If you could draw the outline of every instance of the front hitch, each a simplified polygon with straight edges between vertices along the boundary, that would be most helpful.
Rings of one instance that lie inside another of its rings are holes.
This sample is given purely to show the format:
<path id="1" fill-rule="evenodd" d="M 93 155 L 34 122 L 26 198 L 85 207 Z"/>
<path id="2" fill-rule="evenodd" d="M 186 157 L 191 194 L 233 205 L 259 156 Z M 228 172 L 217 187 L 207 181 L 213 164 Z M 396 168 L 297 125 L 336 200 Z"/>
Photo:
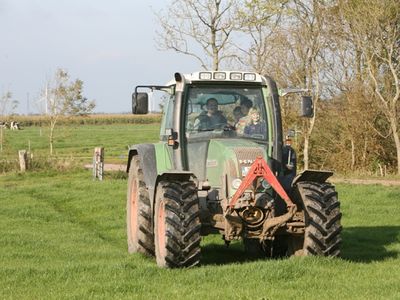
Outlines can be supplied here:
<path id="1" fill-rule="evenodd" d="M 249 186 L 251 186 L 257 179 L 261 177 L 265 179 L 278 194 L 286 203 L 288 208 L 295 206 L 295 205 L 289 197 L 284 189 L 275 176 L 270 168 L 262 157 L 258 156 L 252 165 L 248 173 L 245 177 L 237 190 L 231 199 L 228 205 L 227 210 L 233 211 L 237 202 Z"/>
<path id="2" fill-rule="evenodd" d="M 230 240 L 241 235 L 244 229 L 241 217 L 236 204 L 248 188 L 261 178 L 265 179 L 277 193 L 286 203 L 288 209 L 286 213 L 280 216 L 270 218 L 266 217 L 258 236 L 259 240 L 273 239 L 278 229 L 285 226 L 294 216 L 297 210 L 297 207 L 289 197 L 265 161 L 261 156 L 258 156 L 252 165 L 248 173 L 231 199 L 227 207 L 225 214 L 226 221 L 225 236 L 227 240 Z"/>

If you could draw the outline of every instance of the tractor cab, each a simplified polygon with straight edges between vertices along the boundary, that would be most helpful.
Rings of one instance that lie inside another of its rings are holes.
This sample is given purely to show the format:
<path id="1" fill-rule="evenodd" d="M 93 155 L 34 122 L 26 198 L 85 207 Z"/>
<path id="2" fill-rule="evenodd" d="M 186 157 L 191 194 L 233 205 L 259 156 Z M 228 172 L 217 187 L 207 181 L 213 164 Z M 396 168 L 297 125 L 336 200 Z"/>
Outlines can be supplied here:
<path id="1" fill-rule="evenodd" d="M 192 172 L 198 180 L 211 182 L 215 186 L 221 186 L 221 171 L 229 162 L 232 169 L 232 160 L 238 169 L 236 177 L 241 177 L 246 172 L 241 172 L 242 168 L 249 168 L 256 155 L 260 155 L 270 163 L 275 172 L 280 173 L 284 171 L 281 165 L 285 148 L 283 143 L 282 126 L 279 99 L 279 92 L 274 81 L 269 77 L 250 72 L 209 71 L 186 74 L 175 73 L 175 79 L 164 86 L 136 86 L 132 104 L 134 113 L 147 113 L 149 104 L 147 90 L 156 90 L 165 92 L 166 96 L 163 105 L 164 112 L 160 132 L 160 140 L 170 146 L 167 150 L 168 156 L 164 164 L 167 168 L 159 171 L 179 170 Z M 312 102 L 303 97 L 302 116 L 309 116 L 312 111 Z M 240 162 L 237 155 L 241 157 Z"/>

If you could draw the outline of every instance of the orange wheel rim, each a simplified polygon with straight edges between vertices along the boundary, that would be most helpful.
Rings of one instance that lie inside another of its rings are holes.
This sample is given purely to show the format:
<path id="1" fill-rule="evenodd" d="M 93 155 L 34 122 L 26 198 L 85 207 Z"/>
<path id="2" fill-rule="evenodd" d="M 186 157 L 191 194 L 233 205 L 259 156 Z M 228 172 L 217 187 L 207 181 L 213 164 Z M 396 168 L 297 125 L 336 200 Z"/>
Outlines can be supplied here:
<path id="1" fill-rule="evenodd" d="M 137 212 L 138 208 L 137 193 L 138 193 L 137 189 L 136 180 L 133 178 L 131 182 L 131 187 L 130 206 L 130 226 L 132 239 L 135 241 L 137 240 L 137 218 L 138 214 Z"/>
<path id="2" fill-rule="evenodd" d="M 164 201 L 161 201 L 158 211 L 158 217 L 157 215 L 158 220 L 157 233 L 159 249 L 159 253 L 161 257 L 165 257 L 166 255 L 166 237 L 165 210 L 165 206 Z"/>

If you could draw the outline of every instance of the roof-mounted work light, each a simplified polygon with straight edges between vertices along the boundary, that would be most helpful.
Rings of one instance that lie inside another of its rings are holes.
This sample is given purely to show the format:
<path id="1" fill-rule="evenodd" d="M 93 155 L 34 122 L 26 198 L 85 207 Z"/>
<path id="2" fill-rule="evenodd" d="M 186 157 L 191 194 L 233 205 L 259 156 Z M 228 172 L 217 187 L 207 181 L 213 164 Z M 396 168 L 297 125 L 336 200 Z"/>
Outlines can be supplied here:
<path id="1" fill-rule="evenodd" d="M 244 80 L 249 81 L 255 81 L 256 79 L 256 74 L 254 73 L 245 73 L 244 76 Z"/>
<path id="2" fill-rule="evenodd" d="M 212 78 L 212 73 L 210 72 L 200 72 L 199 75 L 199 79 L 204 80 L 211 80 Z"/>
<path id="3" fill-rule="evenodd" d="M 225 80 L 226 78 L 226 73 L 224 72 L 215 72 L 214 75 L 214 79 L 219 80 Z"/>
<path id="4" fill-rule="evenodd" d="M 231 72 L 233 73 L 230 73 L 230 79 L 233 80 L 242 80 L 242 73 L 235 72 Z"/>

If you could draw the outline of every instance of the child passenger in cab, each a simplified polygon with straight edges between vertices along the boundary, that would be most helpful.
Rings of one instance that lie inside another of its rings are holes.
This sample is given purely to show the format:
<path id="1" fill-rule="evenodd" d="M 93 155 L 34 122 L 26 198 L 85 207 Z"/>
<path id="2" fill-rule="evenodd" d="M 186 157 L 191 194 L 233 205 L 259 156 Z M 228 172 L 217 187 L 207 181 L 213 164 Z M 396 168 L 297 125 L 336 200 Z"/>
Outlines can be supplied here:
<path id="1" fill-rule="evenodd" d="M 265 122 L 260 119 L 260 114 L 258 109 L 256 108 L 251 108 L 249 112 L 250 119 L 250 123 L 244 128 L 244 135 L 250 136 L 255 135 L 262 135 L 264 139 L 266 136 L 266 126 Z"/>
<path id="2" fill-rule="evenodd" d="M 236 133 L 239 135 L 243 135 L 244 131 L 244 128 L 249 124 L 250 120 L 250 116 L 248 115 L 249 111 L 253 105 L 252 101 L 246 98 L 247 99 L 242 100 L 240 106 L 240 115 L 239 120 L 235 123 Z"/>

